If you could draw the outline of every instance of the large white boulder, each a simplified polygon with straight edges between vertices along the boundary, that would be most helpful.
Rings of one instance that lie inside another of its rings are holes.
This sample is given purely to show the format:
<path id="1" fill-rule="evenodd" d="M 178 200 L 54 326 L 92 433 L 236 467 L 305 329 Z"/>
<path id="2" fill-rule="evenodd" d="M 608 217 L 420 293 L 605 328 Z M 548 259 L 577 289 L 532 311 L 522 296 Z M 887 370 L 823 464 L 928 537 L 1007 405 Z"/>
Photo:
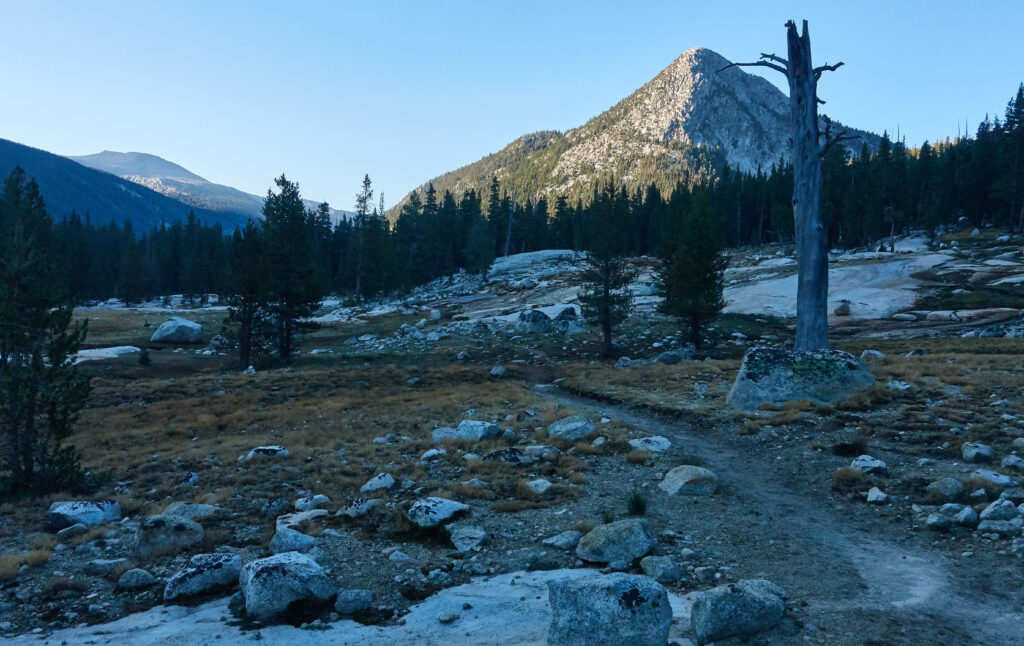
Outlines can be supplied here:
<path id="1" fill-rule="evenodd" d="M 464 420 L 455 428 L 437 428 L 432 431 L 432 442 L 440 442 L 447 439 L 462 440 L 474 440 L 489 439 L 497 437 L 501 432 L 498 425 L 490 422 L 471 420 Z"/>
<path id="2" fill-rule="evenodd" d="M 52 503 L 49 509 L 49 524 L 52 530 L 58 530 L 78 524 L 89 526 L 121 519 L 121 511 L 119 503 L 115 501 L 61 501 Z"/>
<path id="3" fill-rule="evenodd" d="M 549 437 L 556 437 L 571 441 L 576 441 L 584 439 L 591 434 L 595 430 L 595 426 L 583 415 L 574 415 L 555 422 L 548 426 L 547 430 Z"/>
<path id="4" fill-rule="evenodd" d="M 201 340 L 202 334 L 202 325 L 198 323 L 179 317 L 172 317 L 158 327 L 151 337 L 150 342 L 187 343 L 197 343 Z"/>
<path id="5" fill-rule="evenodd" d="M 547 643 L 554 646 L 663 646 L 667 643 L 673 614 L 665 587 L 648 577 L 621 573 L 573 578 L 548 582 L 549 598 L 552 614 Z"/>
<path id="6" fill-rule="evenodd" d="M 668 472 L 658 486 L 669 495 L 700 496 L 712 495 L 718 488 L 718 476 L 712 471 L 702 467 L 691 465 L 681 465 Z"/>
<path id="7" fill-rule="evenodd" d="M 621 570 L 628 569 L 633 561 L 648 554 L 655 545 L 655 541 L 647 525 L 640 519 L 632 518 L 614 522 L 596 527 L 581 538 L 576 548 L 576 554 L 582 560 L 594 563 L 607 563 L 612 569 Z"/>
<path id="8" fill-rule="evenodd" d="M 691 615 L 691 626 L 700 645 L 735 637 L 744 637 L 770 629 L 780 622 L 785 610 L 786 591 L 767 580 L 742 580 L 701 592 L 695 598 Z"/>
<path id="9" fill-rule="evenodd" d="M 425 528 L 436 527 L 453 518 L 457 515 L 468 510 L 469 506 L 459 502 L 439 497 L 428 497 L 415 501 L 407 513 L 408 520 L 418 527 Z"/>
<path id="10" fill-rule="evenodd" d="M 137 530 L 136 539 L 136 550 L 140 557 L 145 558 L 155 554 L 172 553 L 202 543 L 204 536 L 203 527 L 194 521 L 183 517 L 170 515 L 154 515 L 144 519 Z"/>
<path id="11" fill-rule="evenodd" d="M 835 404 L 870 387 L 875 381 L 873 374 L 860 360 L 848 353 L 836 350 L 809 351 L 805 352 L 777 348 L 757 347 L 749 350 L 744 357 L 739 373 L 727 398 L 727 403 L 734 408 L 745 410 L 755 410 L 761 405 L 767 403 L 779 405 L 789 401 L 809 400 L 817 404 Z"/>
<path id="12" fill-rule="evenodd" d="M 291 604 L 298 601 L 326 604 L 333 599 L 337 589 L 314 560 L 298 552 L 287 552 L 248 563 L 242 568 L 239 581 L 245 604 L 246 616 L 264 622 L 272 621 L 286 612 Z"/>
<path id="13" fill-rule="evenodd" d="M 191 557 L 187 565 L 170 577 L 164 590 L 163 597 L 166 602 L 182 597 L 189 597 L 236 585 L 243 565 L 240 556 L 233 554 L 200 554 Z"/>

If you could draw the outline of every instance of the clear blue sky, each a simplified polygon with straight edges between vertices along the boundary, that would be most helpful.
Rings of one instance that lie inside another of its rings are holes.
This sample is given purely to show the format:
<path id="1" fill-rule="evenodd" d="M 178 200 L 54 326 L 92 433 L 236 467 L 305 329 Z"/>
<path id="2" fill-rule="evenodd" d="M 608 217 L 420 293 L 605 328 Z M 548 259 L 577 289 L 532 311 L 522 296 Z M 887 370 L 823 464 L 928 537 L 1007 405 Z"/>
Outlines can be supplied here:
<path id="1" fill-rule="evenodd" d="M 1000 114 L 1024 75 L 1024 2 L 864 1 L 853 3 L 710 2 L 494 1 L 251 2 L 205 1 L 58 2 L 1 0 L 0 5 L 0 137 L 63 154 L 86 154 L 105 150 L 153 152 L 212 180 L 262 195 L 281 171 L 300 182 L 304 196 L 350 210 L 363 173 L 369 174 L 390 205 L 423 180 L 471 162 L 530 131 L 577 127 L 638 88 L 689 47 L 706 46 L 733 60 L 754 60 L 761 51 L 785 53 L 783 22 L 790 17 L 809 20 L 816 63 L 844 60 L 847 66 L 823 79 L 820 94 L 829 102 L 824 111 L 843 122 L 874 131 L 899 129 L 910 144 L 954 135 L 967 118 L 973 129 L 986 112 Z"/>

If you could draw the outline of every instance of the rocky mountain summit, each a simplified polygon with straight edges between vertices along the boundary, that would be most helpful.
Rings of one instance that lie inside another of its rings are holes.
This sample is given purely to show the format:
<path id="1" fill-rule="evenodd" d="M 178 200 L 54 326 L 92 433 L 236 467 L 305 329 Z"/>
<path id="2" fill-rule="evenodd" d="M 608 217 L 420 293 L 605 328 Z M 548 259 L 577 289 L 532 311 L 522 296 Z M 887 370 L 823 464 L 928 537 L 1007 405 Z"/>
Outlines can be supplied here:
<path id="1" fill-rule="evenodd" d="M 521 137 L 499 152 L 432 180 L 438 191 L 450 190 L 457 194 L 472 188 L 481 191 L 495 173 L 516 200 L 533 199 L 540 195 L 565 195 L 586 200 L 596 180 L 612 172 L 632 188 L 653 182 L 664 190 L 672 187 L 680 180 L 692 181 L 712 176 L 724 162 L 747 173 L 766 168 L 788 156 L 789 101 L 781 90 L 763 78 L 728 66 L 731 62 L 710 49 L 699 47 L 686 51 L 644 86 L 584 125 L 563 133 L 546 130 Z M 849 142 L 849 148 L 857 153 L 864 143 L 873 148 L 879 143 L 877 135 L 846 127 L 857 139 Z"/>

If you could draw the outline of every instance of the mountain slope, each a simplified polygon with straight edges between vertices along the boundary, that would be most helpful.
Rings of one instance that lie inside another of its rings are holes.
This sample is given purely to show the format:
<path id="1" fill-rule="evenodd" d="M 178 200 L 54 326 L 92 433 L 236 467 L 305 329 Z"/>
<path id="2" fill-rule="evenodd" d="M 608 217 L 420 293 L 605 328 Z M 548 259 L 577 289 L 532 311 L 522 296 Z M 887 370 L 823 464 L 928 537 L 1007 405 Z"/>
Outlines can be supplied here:
<path id="1" fill-rule="evenodd" d="M 503 150 L 433 180 L 436 190 L 458 194 L 470 188 L 485 189 L 494 173 L 516 200 L 533 199 L 540 195 L 565 195 L 586 200 L 597 180 L 612 173 L 632 188 L 653 182 L 668 191 L 680 180 L 695 181 L 712 176 L 724 161 L 745 171 L 766 170 L 781 157 L 788 157 L 789 115 L 788 98 L 770 82 L 736 67 L 722 70 L 730 61 L 706 48 L 693 48 L 682 55 L 636 92 L 580 127 L 563 133 L 551 131 L 539 132 L 519 138 Z M 878 136 L 859 130 L 847 129 L 861 138 L 848 144 L 849 149 L 859 151 L 863 142 L 876 148 Z"/>
<path id="2" fill-rule="evenodd" d="M 228 230 L 244 224 L 248 217 L 239 213 L 219 213 L 185 204 L 158 192 L 108 173 L 89 168 L 67 158 L 0 138 L 0 175 L 6 177 L 15 166 L 22 166 L 29 178 L 35 179 L 45 200 L 48 212 L 55 218 L 65 217 L 75 210 L 81 215 L 89 214 L 93 223 L 101 223 L 130 221 L 137 232 L 145 232 L 161 224 L 185 219 L 192 209 L 201 221 L 210 223 L 219 222 Z"/>
<path id="3" fill-rule="evenodd" d="M 187 204 L 215 212 L 261 219 L 264 197 L 247 193 L 231 187 L 211 182 L 174 163 L 154 155 L 136 152 L 103 151 L 97 154 L 67 157 L 85 166 L 110 173 L 143 186 Z M 336 218 L 349 216 L 348 212 L 332 209 L 332 215 Z M 308 208 L 314 208 L 319 204 L 312 200 L 304 200 Z"/>

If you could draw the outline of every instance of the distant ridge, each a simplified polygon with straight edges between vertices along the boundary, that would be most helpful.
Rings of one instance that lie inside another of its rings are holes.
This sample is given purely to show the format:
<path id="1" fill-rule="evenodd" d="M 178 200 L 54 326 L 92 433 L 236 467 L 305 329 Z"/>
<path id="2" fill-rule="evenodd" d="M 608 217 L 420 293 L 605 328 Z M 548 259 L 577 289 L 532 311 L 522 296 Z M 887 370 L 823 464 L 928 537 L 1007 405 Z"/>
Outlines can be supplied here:
<path id="1" fill-rule="evenodd" d="M 113 174 L 189 205 L 218 213 L 262 219 L 263 196 L 253 195 L 228 186 L 211 182 L 179 165 L 152 154 L 136 152 L 118 152 L 106 150 L 100 153 L 82 156 L 69 156 L 68 158 L 85 166 Z M 334 219 L 351 216 L 350 212 L 332 209 Z M 306 208 L 315 208 L 320 202 L 306 199 Z"/>
<path id="2" fill-rule="evenodd" d="M 68 216 L 74 210 L 83 217 L 88 214 L 94 224 L 130 221 L 136 232 L 141 234 L 161 225 L 185 219 L 190 211 L 194 210 L 199 220 L 206 223 L 220 223 L 229 231 L 244 224 L 250 218 L 242 213 L 214 211 L 189 205 L 143 186 L 109 173 L 89 168 L 65 157 L 0 138 L 0 173 L 5 178 L 15 166 L 22 166 L 28 177 L 37 181 L 49 213 L 56 219 Z"/>

